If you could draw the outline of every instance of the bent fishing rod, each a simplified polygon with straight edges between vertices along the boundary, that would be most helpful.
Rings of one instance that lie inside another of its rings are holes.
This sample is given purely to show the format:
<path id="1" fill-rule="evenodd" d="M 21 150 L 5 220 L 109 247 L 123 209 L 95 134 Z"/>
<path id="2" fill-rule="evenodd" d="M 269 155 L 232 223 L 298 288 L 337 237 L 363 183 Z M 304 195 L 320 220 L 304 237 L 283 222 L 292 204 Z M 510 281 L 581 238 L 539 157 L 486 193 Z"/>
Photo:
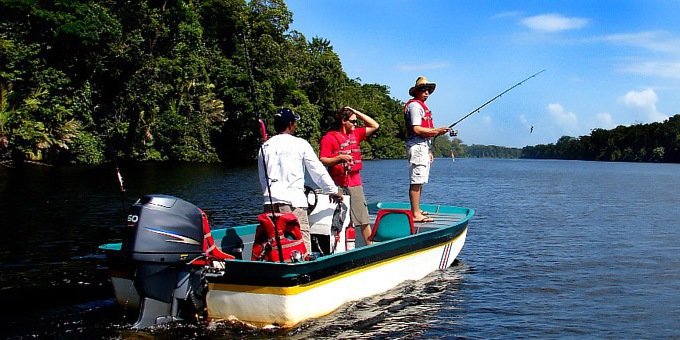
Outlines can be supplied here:
<path id="1" fill-rule="evenodd" d="M 530 79 L 535 77 L 545 71 L 547 71 L 544 69 L 528 77 L 502 92 L 489 100 L 475 109 L 458 120 L 452 124 L 448 126 L 449 129 L 453 128 L 453 127 L 473 114 L 481 111 L 481 109 L 502 96 L 516 87 L 521 85 Z"/>
<path id="2" fill-rule="evenodd" d="M 242 36 L 248 72 L 250 82 L 249 86 L 251 99 L 257 116 L 261 134 L 263 140 L 259 147 L 259 151 L 262 156 L 263 171 L 267 188 L 267 192 L 271 210 L 271 217 L 276 235 L 275 240 L 276 249 L 278 253 L 281 264 L 284 262 L 284 258 L 277 221 L 277 217 L 274 210 L 274 205 L 271 190 L 271 181 L 268 174 L 264 144 L 268 138 L 265 124 L 257 105 L 257 97 L 255 87 L 255 82 L 252 70 L 252 65 L 248 48 L 248 45 L 245 33 L 242 32 Z"/>

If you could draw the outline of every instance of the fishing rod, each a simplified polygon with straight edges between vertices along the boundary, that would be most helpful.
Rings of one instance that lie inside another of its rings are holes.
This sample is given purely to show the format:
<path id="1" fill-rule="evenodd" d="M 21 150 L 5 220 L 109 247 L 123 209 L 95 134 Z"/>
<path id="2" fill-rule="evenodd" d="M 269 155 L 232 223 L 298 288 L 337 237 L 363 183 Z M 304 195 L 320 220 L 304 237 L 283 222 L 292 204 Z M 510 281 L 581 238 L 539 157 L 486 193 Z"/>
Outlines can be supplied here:
<path id="1" fill-rule="evenodd" d="M 271 182 L 268 173 L 267 164 L 265 158 L 264 144 L 268 138 L 265 124 L 257 105 L 257 100 L 254 85 L 254 78 L 252 70 L 252 64 L 250 58 L 246 36 L 244 32 L 242 32 L 243 41 L 248 73 L 250 80 L 249 87 L 251 99 L 253 103 L 253 107 L 256 113 L 261 133 L 263 140 L 259 147 L 262 157 L 263 171 L 267 188 L 268 196 L 271 209 L 271 217 L 276 235 L 275 239 L 277 251 L 278 251 L 280 262 L 284 263 L 284 258 L 277 222 L 277 217 L 274 210 L 274 206 L 271 191 Z M 247 26 L 247 22 L 243 24 Z"/>
<path id="2" fill-rule="evenodd" d="M 121 217 L 125 218 L 125 211 L 127 210 L 126 197 L 125 198 L 126 189 L 125 189 L 123 177 L 120 170 L 117 159 L 114 158 L 114 164 L 120 191 L 120 195 L 121 209 L 122 215 Z"/>
<path id="3" fill-rule="evenodd" d="M 481 109 L 502 96 L 516 87 L 519 86 L 530 79 L 547 70 L 544 69 L 528 77 L 509 88 L 499 94 L 486 102 L 469 113 L 447 127 L 450 129 L 473 114 L 481 111 Z"/>

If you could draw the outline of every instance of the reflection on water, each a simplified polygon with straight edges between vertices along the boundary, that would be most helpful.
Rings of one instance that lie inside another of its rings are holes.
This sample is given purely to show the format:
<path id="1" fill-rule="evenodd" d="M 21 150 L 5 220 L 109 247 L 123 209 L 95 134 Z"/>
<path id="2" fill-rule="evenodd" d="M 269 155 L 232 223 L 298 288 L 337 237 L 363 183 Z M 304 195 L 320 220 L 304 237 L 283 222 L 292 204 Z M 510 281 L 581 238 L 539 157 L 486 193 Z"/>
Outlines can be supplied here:
<path id="1" fill-rule="evenodd" d="M 121 167 L 127 191 L 121 196 L 112 166 L 89 168 L 44 168 L 0 169 L 0 304 L 13 307 L 0 325 L 0 334 L 8 338 L 265 338 L 278 337 L 309 338 L 428 338 L 585 337 L 640 338 L 680 336 L 677 324 L 680 313 L 680 166 L 676 164 L 647 164 L 552 161 L 458 159 L 455 163 L 441 159 L 434 162 L 429 185 L 424 187 L 423 201 L 472 207 L 476 212 L 457 265 L 415 282 L 407 282 L 386 293 L 348 304 L 329 316 L 306 322 L 291 330 L 272 329 L 262 330 L 224 321 L 195 325 L 174 325 L 147 332 L 130 331 L 138 312 L 116 305 L 98 245 L 118 240 L 128 205 L 144 194 L 161 193 L 179 196 L 206 210 L 215 227 L 251 223 L 261 208 L 262 199 L 255 168 L 227 169 L 219 166 L 148 164 Z M 368 201 L 407 201 L 407 168 L 404 160 L 364 162 L 363 178 Z"/>

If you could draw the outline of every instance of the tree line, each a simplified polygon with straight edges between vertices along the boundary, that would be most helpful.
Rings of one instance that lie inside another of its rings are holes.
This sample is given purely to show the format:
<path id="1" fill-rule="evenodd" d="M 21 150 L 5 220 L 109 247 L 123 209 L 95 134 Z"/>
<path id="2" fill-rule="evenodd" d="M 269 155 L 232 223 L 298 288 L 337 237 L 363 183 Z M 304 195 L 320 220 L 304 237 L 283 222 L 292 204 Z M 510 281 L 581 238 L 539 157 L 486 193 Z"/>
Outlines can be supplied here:
<path id="1" fill-rule="evenodd" d="M 302 33 L 289 30 L 294 17 L 282 0 L 216 0 L 194 1 L 145 0 L 126 2 L 107 0 L 87 0 L 60 2 L 29 0 L 0 0 L 0 161 L 93 164 L 114 160 L 155 161 L 222 162 L 234 164 L 252 163 L 261 140 L 257 127 L 258 116 L 263 118 L 271 135 L 273 131 L 273 112 L 280 107 L 290 107 L 301 116 L 297 134 L 316 146 L 321 136 L 331 124 L 333 111 L 348 105 L 368 114 L 380 122 L 381 128 L 362 148 L 366 158 L 395 158 L 404 156 L 402 102 L 389 96 L 389 87 L 377 84 L 362 84 L 360 79 L 349 79 L 329 40 L 317 37 L 308 40 Z"/>
<path id="2" fill-rule="evenodd" d="M 562 136 L 555 144 L 528 146 L 522 149 L 522 158 L 547 159 L 563 159 L 605 161 L 650 162 L 657 162 L 680 163 L 680 114 L 676 114 L 663 122 L 658 122 L 647 124 L 637 124 L 630 126 L 619 126 L 611 130 L 599 129 L 593 129 L 590 135 L 578 137 Z"/>
<path id="3" fill-rule="evenodd" d="M 30 0 L 0 0 L 0 162 L 37 161 L 47 163 L 97 164 L 114 160 L 154 161 L 219 162 L 236 165 L 253 162 L 260 142 L 257 119 L 264 118 L 270 134 L 274 134 L 272 113 L 279 107 L 290 107 L 301 116 L 297 134 L 316 147 L 321 136 L 330 126 L 334 111 L 348 105 L 374 117 L 382 126 L 362 147 L 365 158 L 401 158 L 405 156 L 403 102 L 390 96 L 390 88 L 379 84 L 365 84 L 346 75 L 330 41 L 319 37 L 308 39 L 300 32 L 289 29 L 294 17 L 282 0 L 218 0 L 192 1 L 144 0 L 131 2 L 86 0 L 62 2 Z M 595 129 L 590 136 L 563 137 L 555 144 L 526 147 L 522 150 L 497 146 L 465 145 L 460 139 L 440 137 L 434 140 L 435 156 L 524 158 L 554 158 L 604 160 L 679 162 L 678 115 L 665 122 L 606 130 Z"/>

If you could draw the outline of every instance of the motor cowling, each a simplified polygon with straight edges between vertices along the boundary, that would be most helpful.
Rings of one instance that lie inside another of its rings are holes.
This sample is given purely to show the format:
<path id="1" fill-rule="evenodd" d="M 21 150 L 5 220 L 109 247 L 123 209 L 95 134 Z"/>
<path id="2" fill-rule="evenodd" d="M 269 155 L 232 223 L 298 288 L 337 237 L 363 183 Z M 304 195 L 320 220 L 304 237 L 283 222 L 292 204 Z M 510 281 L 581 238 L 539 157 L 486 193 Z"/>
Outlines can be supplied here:
<path id="1" fill-rule="evenodd" d="M 169 263 L 188 262 L 203 254 L 203 224 L 201 210 L 193 204 L 176 197 L 165 195 L 147 195 L 137 201 L 130 209 L 127 218 L 127 236 L 123 243 L 123 251 L 128 251 L 134 261 Z"/>
<path id="2" fill-rule="evenodd" d="M 138 200 L 129 210 L 126 225 L 126 235 L 121 249 L 135 265 L 134 286 L 140 298 L 140 312 L 139 317 L 133 328 L 141 329 L 171 321 L 185 319 L 184 315 L 194 316 L 205 308 L 204 294 L 206 294 L 202 267 L 191 265 L 192 261 L 205 255 L 204 248 L 204 225 L 206 217 L 198 207 L 182 199 L 166 195 L 147 195 Z"/>

